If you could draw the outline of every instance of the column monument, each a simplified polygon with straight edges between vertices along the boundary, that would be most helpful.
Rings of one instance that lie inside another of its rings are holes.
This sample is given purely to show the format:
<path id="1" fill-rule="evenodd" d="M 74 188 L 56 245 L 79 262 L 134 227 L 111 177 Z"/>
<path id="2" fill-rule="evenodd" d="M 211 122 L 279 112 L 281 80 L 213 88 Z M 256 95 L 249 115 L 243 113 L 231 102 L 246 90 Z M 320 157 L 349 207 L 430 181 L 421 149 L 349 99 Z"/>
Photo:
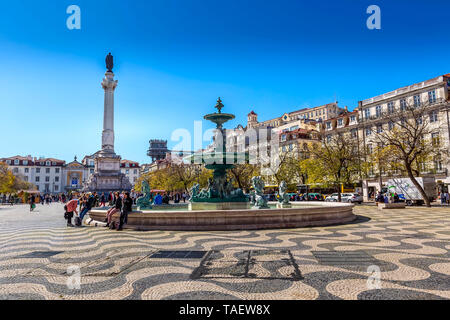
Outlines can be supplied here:
<path id="1" fill-rule="evenodd" d="M 120 190 L 131 190 L 132 187 L 126 175 L 121 173 L 120 168 L 121 157 L 115 153 L 114 148 L 114 93 L 119 81 L 114 80 L 113 65 L 113 57 L 110 52 L 106 58 L 106 66 L 107 70 L 104 78 L 101 84 L 104 90 L 104 112 L 101 150 L 94 154 L 95 162 L 95 168 L 94 173 L 90 175 L 88 181 L 82 190 L 89 191 L 106 192 Z"/>

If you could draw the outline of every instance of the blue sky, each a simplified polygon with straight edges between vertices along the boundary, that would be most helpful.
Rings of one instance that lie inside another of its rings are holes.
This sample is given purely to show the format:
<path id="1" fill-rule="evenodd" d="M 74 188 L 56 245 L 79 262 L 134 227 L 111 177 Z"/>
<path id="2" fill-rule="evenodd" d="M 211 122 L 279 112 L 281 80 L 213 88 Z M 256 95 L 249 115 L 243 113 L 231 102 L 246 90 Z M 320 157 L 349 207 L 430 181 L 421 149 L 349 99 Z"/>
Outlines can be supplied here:
<path id="1" fill-rule="evenodd" d="M 110 51 L 115 57 L 115 73 L 119 83 L 116 93 L 116 152 L 125 158 L 141 162 L 149 162 L 146 152 L 149 138 L 170 139 L 174 129 L 185 128 L 192 131 L 196 120 L 202 120 L 204 113 L 213 112 L 217 97 L 221 96 L 225 105 L 224 111 L 236 114 L 236 119 L 228 125 L 245 124 L 248 112 L 254 109 L 262 120 L 278 117 L 284 112 L 333 102 L 335 95 L 341 106 L 356 107 L 358 101 L 410 84 L 450 72 L 450 1 L 441 0 L 421 1 L 365 1 L 351 0 L 329 1 L 178 0 L 137 1 L 113 0 L 54 0 L 28 1 L 3 1 L 0 11 L 0 110 L 2 138 L 0 142 L 0 157 L 24 155 L 55 157 L 68 161 L 98 151 L 101 143 L 103 92 L 100 83 L 105 72 L 104 57 Z M 81 7 L 81 30 L 68 30 L 66 26 L 66 9 L 71 3 Z M 373 3 L 381 8 L 381 30 L 368 30 L 366 8 Z M 168 142 L 171 147 L 178 142 Z"/>

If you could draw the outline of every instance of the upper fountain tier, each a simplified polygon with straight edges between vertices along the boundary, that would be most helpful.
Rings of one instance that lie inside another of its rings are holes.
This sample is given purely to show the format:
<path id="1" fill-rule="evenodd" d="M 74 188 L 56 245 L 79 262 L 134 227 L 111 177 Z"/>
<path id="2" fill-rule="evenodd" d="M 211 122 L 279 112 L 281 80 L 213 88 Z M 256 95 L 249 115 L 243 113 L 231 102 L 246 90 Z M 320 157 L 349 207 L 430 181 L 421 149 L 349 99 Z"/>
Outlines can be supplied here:
<path id="1" fill-rule="evenodd" d="M 209 149 L 205 151 L 197 152 L 186 157 L 184 159 L 191 163 L 201 164 L 206 164 L 208 169 L 214 170 L 218 165 L 221 169 L 232 168 L 235 164 L 248 163 L 248 155 L 244 152 L 227 152 L 226 143 L 226 139 L 222 136 L 223 145 L 222 143 L 219 148 Z M 223 104 L 219 96 L 215 107 L 218 111 L 218 112 L 206 115 L 203 119 L 216 123 L 217 127 L 216 130 L 223 134 L 224 133 L 223 124 L 230 120 L 235 119 L 235 115 L 226 113 L 222 113 Z"/>
<path id="2" fill-rule="evenodd" d="M 206 115 L 205 114 L 204 119 L 216 123 L 217 127 L 217 129 L 222 129 L 224 123 L 228 122 L 227 121 L 235 119 L 235 115 L 231 114 L 223 113 L 221 111 L 224 106 L 219 96 L 217 103 L 215 107 L 218 111 L 218 112 L 211 114 Z"/>

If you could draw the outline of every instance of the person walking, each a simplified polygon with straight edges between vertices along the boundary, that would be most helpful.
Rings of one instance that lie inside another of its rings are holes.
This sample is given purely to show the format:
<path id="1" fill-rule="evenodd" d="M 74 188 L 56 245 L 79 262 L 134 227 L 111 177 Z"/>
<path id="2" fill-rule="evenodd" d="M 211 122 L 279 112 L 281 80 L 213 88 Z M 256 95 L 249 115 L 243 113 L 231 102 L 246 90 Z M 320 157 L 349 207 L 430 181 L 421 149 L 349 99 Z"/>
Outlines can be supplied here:
<path id="1" fill-rule="evenodd" d="M 120 219 L 119 227 L 118 227 L 117 231 L 119 231 L 123 230 L 123 225 L 127 223 L 128 221 L 128 215 L 132 210 L 133 201 L 132 200 L 129 192 L 125 192 L 124 197 L 122 201 L 122 205 Z"/>
<path id="2" fill-rule="evenodd" d="M 105 193 L 103 193 L 100 199 L 100 205 L 101 207 L 105 207 L 106 205 L 106 197 Z"/>
<path id="3" fill-rule="evenodd" d="M 30 200 L 30 212 L 32 212 L 34 210 L 35 206 L 35 200 L 36 200 L 34 195 L 31 195 Z"/>
<path id="4" fill-rule="evenodd" d="M 449 191 L 444 191 L 441 195 L 441 200 L 443 196 L 443 198 L 444 198 L 442 202 L 443 205 L 449 205 L 450 200 L 450 196 L 448 192 Z"/>

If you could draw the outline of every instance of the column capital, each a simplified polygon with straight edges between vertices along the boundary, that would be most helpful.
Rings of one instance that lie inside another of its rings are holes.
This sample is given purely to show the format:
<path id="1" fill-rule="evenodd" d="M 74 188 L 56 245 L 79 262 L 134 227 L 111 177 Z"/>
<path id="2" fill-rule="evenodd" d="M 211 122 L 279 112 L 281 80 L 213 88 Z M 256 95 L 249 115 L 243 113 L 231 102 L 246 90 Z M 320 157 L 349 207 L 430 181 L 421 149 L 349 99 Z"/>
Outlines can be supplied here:
<path id="1" fill-rule="evenodd" d="M 114 80 L 114 73 L 110 72 L 106 72 L 103 80 L 102 83 L 101 83 L 104 90 L 109 90 L 107 89 L 115 90 L 118 84 L 118 80 Z"/>

